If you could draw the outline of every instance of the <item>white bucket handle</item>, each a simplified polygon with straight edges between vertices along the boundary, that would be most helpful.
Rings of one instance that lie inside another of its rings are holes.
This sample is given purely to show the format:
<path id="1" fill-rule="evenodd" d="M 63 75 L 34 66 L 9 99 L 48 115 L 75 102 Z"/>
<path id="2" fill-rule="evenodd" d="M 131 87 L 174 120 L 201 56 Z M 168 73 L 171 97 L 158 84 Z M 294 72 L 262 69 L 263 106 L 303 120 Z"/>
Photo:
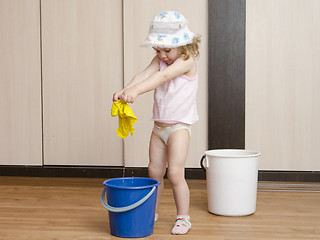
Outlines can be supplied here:
<path id="1" fill-rule="evenodd" d="M 206 168 L 203 164 L 204 160 L 206 160 L 206 154 L 204 154 L 201 159 L 200 161 L 200 165 L 203 170 L 206 171 Z"/>
<path id="2" fill-rule="evenodd" d="M 105 200 L 106 187 L 103 189 L 101 197 L 101 201 L 103 206 L 108 210 L 112 212 L 124 212 L 129 211 L 139 206 L 145 202 L 153 193 L 156 189 L 156 186 L 154 186 L 148 194 L 140 200 L 135 203 L 125 207 L 113 207 L 107 204 Z"/>

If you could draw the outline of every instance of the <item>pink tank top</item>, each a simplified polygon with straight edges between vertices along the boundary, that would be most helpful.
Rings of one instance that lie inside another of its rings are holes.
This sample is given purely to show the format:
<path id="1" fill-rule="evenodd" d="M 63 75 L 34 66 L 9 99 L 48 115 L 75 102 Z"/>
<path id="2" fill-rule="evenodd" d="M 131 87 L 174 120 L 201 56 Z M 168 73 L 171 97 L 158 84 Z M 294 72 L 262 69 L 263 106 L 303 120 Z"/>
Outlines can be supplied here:
<path id="1" fill-rule="evenodd" d="M 178 76 L 178 77 L 167 82 L 155 89 L 154 94 L 153 116 L 152 120 L 165 123 L 174 123 L 181 122 L 187 124 L 193 124 L 199 119 L 197 111 L 196 98 L 197 89 L 198 85 L 198 68 L 195 77 L 191 77 L 184 75 Z M 164 70 L 168 66 L 162 60 L 160 63 L 160 71 Z"/>

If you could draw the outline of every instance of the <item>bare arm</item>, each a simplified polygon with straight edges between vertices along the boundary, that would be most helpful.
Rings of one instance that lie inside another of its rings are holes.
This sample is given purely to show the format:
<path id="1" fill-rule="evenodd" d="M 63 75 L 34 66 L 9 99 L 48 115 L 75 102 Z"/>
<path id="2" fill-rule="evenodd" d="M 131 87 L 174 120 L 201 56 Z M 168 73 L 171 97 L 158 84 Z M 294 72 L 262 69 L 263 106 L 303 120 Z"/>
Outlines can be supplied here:
<path id="1" fill-rule="evenodd" d="M 117 100 L 121 99 L 121 96 L 125 90 L 134 86 L 140 82 L 143 81 L 159 70 L 159 66 L 160 62 L 158 57 L 156 55 L 152 60 L 147 68 L 142 72 L 134 76 L 134 78 L 121 90 L 113 94 L 113 101 L 117 101 Z"/>
<path id="2" fill-rule="evenodd" d="M 190 71 L 195 63 L 192 57 L 187 60 L 185 60 L 178 58 L 173 64 L 169 66 L 163 71 L 158 71 L 154 73 L 144 80 L 137 83 L 131 87 L 125 89 L 121 95 L 121 99 L 126 102 L 133 103 L 137 96 L 155 89 L 164 83 Z"/>

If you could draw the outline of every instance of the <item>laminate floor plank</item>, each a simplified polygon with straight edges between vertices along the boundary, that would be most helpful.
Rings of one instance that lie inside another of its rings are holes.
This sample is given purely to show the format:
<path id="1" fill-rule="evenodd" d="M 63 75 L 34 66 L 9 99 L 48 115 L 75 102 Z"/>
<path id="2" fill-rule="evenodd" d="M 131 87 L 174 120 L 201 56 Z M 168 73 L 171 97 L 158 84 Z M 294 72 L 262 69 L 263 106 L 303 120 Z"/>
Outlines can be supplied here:
<path id="1" fill-rule="evenodd" d="M 155 223 L 154 234 L 145 238 L 154 240 L 165 239 L 212 239 L 237 240 L 306 239 L 320 239 L 320 183 L 298 183 L 258 182 L 257 209 L 253 215 L 241 217 L 229 217 L 217 216 L 208 212 L 207 207 L 207 199 L 206 180 L 188 180 L 191 195 L 190 212 L 192 223 L 192 229 L 187 235 L 181 236 L 170 235 L 176 213 L 172 192 L 170 185 L 166 180 L 159 212 L 159 220 Z M 104 179 L 61 178 L 0 177 L 0 240 L 86 240 L 122 239 L 110 235 L 110 230 L 108 216 L 108 211 L 103 208 L 100 199 Z"/>

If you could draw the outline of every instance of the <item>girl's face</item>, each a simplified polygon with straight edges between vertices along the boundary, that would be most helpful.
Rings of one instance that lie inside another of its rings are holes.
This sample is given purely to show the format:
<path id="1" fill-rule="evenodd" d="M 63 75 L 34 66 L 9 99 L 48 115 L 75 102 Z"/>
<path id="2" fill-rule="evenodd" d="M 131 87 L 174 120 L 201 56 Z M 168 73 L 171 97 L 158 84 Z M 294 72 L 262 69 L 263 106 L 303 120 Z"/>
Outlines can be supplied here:
<path id="1" fill-rule="evenodd" d="M 157 56 L 158 56 L 160 60 L 164 61 L 167 65 L 171 65 L 179 56 L 180 51 L 178 47 L 176 48 L 162 48 L 154 47 L 155 52 L 156 50 Z"/>

